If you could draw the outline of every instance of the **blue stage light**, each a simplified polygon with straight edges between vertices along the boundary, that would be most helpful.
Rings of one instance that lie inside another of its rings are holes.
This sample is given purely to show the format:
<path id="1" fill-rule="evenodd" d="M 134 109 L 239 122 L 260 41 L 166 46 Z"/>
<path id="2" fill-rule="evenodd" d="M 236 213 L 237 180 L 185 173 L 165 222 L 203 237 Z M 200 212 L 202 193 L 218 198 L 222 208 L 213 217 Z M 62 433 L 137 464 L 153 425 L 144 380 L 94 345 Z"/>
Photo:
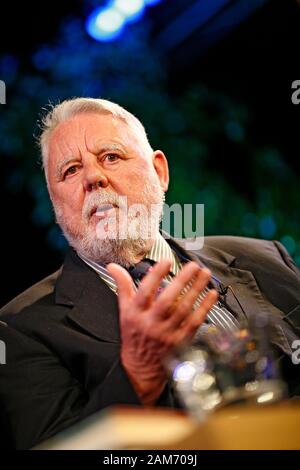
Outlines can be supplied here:
<path id="1" fill-rule="evenodd" d="M 123 31 L 124 25 L 141 19 L 144 13 L 146 6 L 151 6 L 157 4 L 160 0 L 110 0 L 105 7 L 100 7 L 94 10 L 89 16 L 86 21 L 86 30 L 89 35 L 98 41 L 111 41 L 119 37 Z"/>
<path id="2" fill-rule="evenodd" d="M 123 15 L 118 10 L 111 8 L 105 8 L 101 7 L 93 11 L 86 21 L 86 29 L 89 35 L 95 39 L 99 41 L 110 41 L 117 38 L 122 32 L 125 23 L 125 19 Z"/>
<path id="3" fill-rule="evenodd" d="M 144 0 L 144 2 L 146 6 L 150 6 L 155 5 L 161 2 L 161 0 Z"/>
<path id="4" fill-rule="evenodd" d="M 143 15 L 145 7 L 144 0 L 114 0 L 112 6 L 112 8 L 119 12 L 125 17 L 125 21 L 127 22 L 131 22 L 139 20 Z"/>

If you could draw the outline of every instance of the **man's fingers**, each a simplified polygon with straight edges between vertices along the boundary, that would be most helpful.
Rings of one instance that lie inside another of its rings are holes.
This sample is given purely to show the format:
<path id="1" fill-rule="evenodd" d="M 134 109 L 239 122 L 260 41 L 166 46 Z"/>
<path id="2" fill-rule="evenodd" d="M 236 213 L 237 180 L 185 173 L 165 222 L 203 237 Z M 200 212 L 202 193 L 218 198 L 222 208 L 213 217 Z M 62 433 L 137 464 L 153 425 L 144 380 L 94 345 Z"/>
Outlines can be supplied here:
<path id="1" fill-rule="evenodd" d="M 188 262 L 182 269 L 172 281 L 164 290 L 159 296 L 155 303 L 155 308 L 157 312 L 158 316 L 167 317 L 169 312 L 179 296 L 185 288 L 189 287 L 189 283 L 191 283 L 200 272 L 201 276 L 201 269 L 196 262 Z M 204 273 L 203 277 L 206 277 L 206 273 Z M 208 282 L 209 276 L 206 282 Z"/>
<path id="2" fill-rule="evenodd" d="M 199 299 L 199 295 L 203 291 L 211 277 L 211 272 L 207 268 L 203 268 L 198 274 L 194 281 L 185 293 L 181 295 L 179 299 L 176 303 L 176 308 L 172 309 L 171 310 L 169 318 L 167 318 L 166 322 L 166 326 L 173 329 L 178 327 L 184 320 L 188 315 L 192 313 L 195 302 Z"/>
<path id="3" fill-rule="evenodd" d="M 139 306 L 143 306 L 148 304 L 156 297 L 157 291 L 163 278 L 170 272 L 171 262 L 168 260 L 162 260 L 154 265 L 149 272 L 143 279 L 139 286 L 136 297 L 136 301 Z"/>
<path id="4" fill-rule="evenodd" d="M 124 268 L 119 265 L 114 263 L 107 264 L 107 269 L 109 273 L 114 279 L 117 285 L 118 291 L 119 296 L 121 301 L 124 299 L 131 299 L 135 292 L 132 279 L 128 272 Z"/>
<path id="5" fill-rule="evenodd" d="M 178 328 L 178 332 L 176 340 L 179 343 L 187 340 L 193 337 L 197 330 L 201 325 L 204 321 L 209 311 L 217 301 L 218 297 L 218 293 L 214 288 L 208 292 L 198 308 L 193 311 L 186 319 L 182 325 L 182 326 Z"/>

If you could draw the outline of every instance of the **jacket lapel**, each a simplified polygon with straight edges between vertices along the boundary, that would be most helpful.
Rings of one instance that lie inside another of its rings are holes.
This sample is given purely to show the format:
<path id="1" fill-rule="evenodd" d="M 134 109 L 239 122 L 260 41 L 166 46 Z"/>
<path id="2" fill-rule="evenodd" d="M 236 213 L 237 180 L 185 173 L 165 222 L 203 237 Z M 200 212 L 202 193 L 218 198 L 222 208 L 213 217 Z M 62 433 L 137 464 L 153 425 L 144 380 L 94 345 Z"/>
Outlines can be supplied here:
<path id="1" fill-rule="evenodd" d="M 56 303 L 70 307 L 70 311 L 67 315 L 68 320 L 95 337 L 104 341 L 118 343 L 120 336 L 118 305 L 118 301 L 117 297 L 95 271 L 80 259 L 76 253 L 71 249 L 67 254 L 61 275 L 58 280 L 56 286 Z"/>

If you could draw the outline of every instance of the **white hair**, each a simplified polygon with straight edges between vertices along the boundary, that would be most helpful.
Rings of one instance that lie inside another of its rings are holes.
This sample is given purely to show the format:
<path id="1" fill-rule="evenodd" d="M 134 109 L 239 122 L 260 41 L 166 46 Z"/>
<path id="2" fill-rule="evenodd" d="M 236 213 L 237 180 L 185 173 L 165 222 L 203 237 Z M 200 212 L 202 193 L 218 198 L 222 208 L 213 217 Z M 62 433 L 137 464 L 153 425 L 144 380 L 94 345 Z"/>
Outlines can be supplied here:
<path id="1" fill-rule="evenodd" d="M 41 129 L 42 131 L 39 138 L 39 142 L 44 169 L 47 170 L 48 152 L 48 146 L 50 135 L 59 124 L 78 114 L 83 113 L 93 112 L 101 114 L 109 114 L 118 119 L 123 121 L 134 130 L 139 143 L 146 154 L 151 154 L 153 151 L 148 140 L 144 126 L 135 116 L 119 105 L 110 101 L 102 99 L 86 98 L 75 98 L 66 100 L 52 107 L 42 120 L 41 123 Z"/>

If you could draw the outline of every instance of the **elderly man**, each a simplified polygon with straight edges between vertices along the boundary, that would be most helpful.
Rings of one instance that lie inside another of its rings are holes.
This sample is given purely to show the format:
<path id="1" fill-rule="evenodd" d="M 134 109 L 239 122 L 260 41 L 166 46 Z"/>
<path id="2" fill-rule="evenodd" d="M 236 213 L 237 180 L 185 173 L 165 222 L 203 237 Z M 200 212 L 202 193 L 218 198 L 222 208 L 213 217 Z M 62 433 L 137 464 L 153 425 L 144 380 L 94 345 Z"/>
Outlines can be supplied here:
<path id="1" fill-rule="evenodd" d="M 47 184 L 57 220 L 71 247 L 61 269 L 32 287 L 5 306 L 1 312 L 0 337 L 6 344 L 7 362 L 0 370 L 1 425 L 6 429 L 7 443 L 18 448 L 27 448 L 67 427 L 94 412 L 113 404 L 137 404 L 149 406 L 173 406 L 174 402 L 164 363 L 165 359 L 175 346 L 190 341 L 206 320 L 221 328 L 234 328 L 242 320 L 261 314 L 269 319 L 271 343 L 286 355 L 291 354 L 291 346 L 299 331 L 300 273 L 280 243 L 229 237 L 208 237 L 202 251 L 188 252 L 173 239 L 165 240 L 159 230 L 165 193 L 169 182 L 167 159 L 161 150 L 153 151 L 141 123 L 131 114 L 116 104 L 103 100 L 79 98 L 63 102 L 54 108 L 45 118 L 41 138 L 41 147 Z M 233 284 L 239 302 L 234 298 L 219 303 L 216 287 Z M 291 376 L 291 393 L 295 393 L 297 378 L 293 369 Z"/>

